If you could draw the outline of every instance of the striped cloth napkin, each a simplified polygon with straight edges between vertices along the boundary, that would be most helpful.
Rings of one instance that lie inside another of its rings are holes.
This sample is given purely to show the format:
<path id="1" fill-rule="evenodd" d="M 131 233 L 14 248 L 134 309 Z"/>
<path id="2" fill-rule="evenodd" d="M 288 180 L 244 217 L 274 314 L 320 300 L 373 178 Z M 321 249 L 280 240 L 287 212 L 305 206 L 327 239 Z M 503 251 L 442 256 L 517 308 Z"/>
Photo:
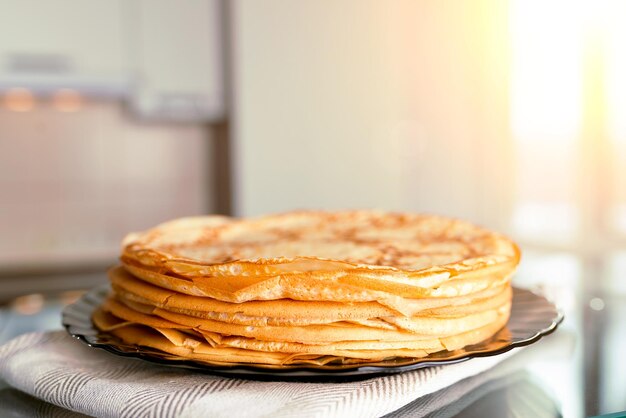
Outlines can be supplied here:
<path id="1" fill-rule="evenodd" d="M 378 417 L 398 410 L 420 398 L 485 371 L 514 354 L 518 349 L 497 356 L 473 359 L 457 364 L 420 369 L 412 372 L 343 383 L 269 382 L 220 377 L 173 367 L 160 366 L 139 360 L 120 357 L 101 350 L 88 347 L 61 331 L 33 333 L 20 336 L 0 347 L 0 379 L 18 390 L 67 410 L 99 417 L 271 417 Z M 430 396 L 426 405 L 418 411 L 412 411 L 411 416 L 423 416 L 454 401 L 442 391 L 442 396 Z M 463 381 L 454 386 L 463 393 Z"/>

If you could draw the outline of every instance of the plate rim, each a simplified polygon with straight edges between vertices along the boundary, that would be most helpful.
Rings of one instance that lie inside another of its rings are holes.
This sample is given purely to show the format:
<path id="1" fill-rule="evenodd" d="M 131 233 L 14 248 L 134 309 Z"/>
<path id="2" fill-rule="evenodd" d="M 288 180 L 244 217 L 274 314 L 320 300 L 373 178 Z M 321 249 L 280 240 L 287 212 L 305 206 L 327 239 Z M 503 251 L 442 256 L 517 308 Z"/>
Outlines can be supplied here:
<path id="1" fill-rule="evenodd" d="M 499 355 L 516 348 L 530 345 L 553 333 L 563 321 L 565 316 L 563 310 L 547 297 L 532 290 L 512 285 L 513 293 L 519 292 L 526 293 L 549 304 L 554 311 L 554 315 L 548 327 L 534 330 L 532 335 L 521 340 L 513 341 L 502 347 L 492 350 L 460 353 L 458 357 L 433 359 L 421 358 L 412 363 L 397 365 L 381 365 L 381 364 L 345 366 L 341 368 L 317 368 L 305 366 L 297 366 L 281 369 L 242 364 L 230 365 L 212 365 L 188 359 L 172 359 L 160 358 L 142 351 L 140 346 L 135 346 L 137 351 L 123 351 L 110 344 L 94 341 L 92 335 L 105 335 L 116 339 L 116 337 L 96 329 L 91 320 L 91 314 L 112 288 L 108 283 L 93 288 L 62 310 L 62 325 L 71 336 L 90 347 L 103 350 L 118 356 L 139 359 L 155 364 L 181 368 L 218 375 L 237 378 L 249 378 L 259 380 L 278 379 L 282 380 L 307 378 L 328 380 L 330 379 L 363 378 L 407 372 L 423 368 L 460 363 L 472 359 Z M 81 312 L 89 316 L 76 318 L 75 310 L 85 310 L 81 305 L 86 305 L 88 312 Z M 84 328 L 79 327 L 72 319 L 88 322 Z M 514 296 L 512 309 L 515 303 Z"/>

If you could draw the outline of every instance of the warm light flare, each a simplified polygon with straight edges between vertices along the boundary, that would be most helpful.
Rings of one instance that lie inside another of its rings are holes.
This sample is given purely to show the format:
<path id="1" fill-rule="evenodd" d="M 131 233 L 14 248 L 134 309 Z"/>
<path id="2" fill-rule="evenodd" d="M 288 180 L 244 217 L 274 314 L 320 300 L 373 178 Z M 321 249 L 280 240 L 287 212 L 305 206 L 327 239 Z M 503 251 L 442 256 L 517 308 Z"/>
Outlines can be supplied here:
<path id="1" fill-rule="evenodd" d="M 34 96 L 30 90 L 23 88 L 11 88 L 4 93 L 3 98 L 3 105 L 9 110 L 17 112 L 27 112 L 32 110 L 35 106 L 36 101 Z"/>
<path id="2" fill-rule="evenodd" d="M 510 18 L 513 55 L 511 73 L 511 94 L 512 98 L 511 121 L 513 134 L 517 141 L 538 141 L 553 140 L 572 141 L 579 129 L 581 113 L 582 61 L 582 29 L 583 15 L 582 2 L 560 0 L 547 2 L 536 0 L 512 0 L 511 5 L 511 14 Z"/>
<path id="3" fill-rule="evenodd" d="M 626 26 L 622 23 L 626 12 L 626 2 L 617 0 L 594 2 L 589 0 L 563 1 L 512 0 L 510 12 L 512 58 L 511 79 L 511 127 L 516 146 L 519 177 L 517 188 L 519 202 L 514 217 L 517 230 L 523 234 L 534 229 L 544 236 L 548 233 L 569 243 L 575 236 L 584 237 L 587 247 L 603 240 L 602 233 L 626 224 L 626 185 L 626 44 Z"/>
<path id="4" fill-rule="evenodd" d="M 609 135 L 614 140 L 626 144 L 626 28 L 624 18 L 626 14 L 626 2 L 612 0 L 603 4 L 610 9 L 605 11 L 600 28 L 605 44 L 605 69 L 606 85 L 610 88 L 606 89 L 608 128 Z"/>
<path id="5" fill-rule="evenodd" d="M 83 100 L 81 94 L 74 90 L 70 89 L 59 89 L 52 97 L 52 103 L 54 107 L 58 110 L 62 112 L 74 112 L 79 111 L 83 104 Z"/>
<path id="6" fill-rule="evenodd" d="M 511 119 L 513 132 L 517 140 L 534 140 L 557 139 L 571 141 L 577 140 L 580 133 L 584 108 L 606 108 L 606 116 L 611 138 L 626 142 L 626 47 L 626 26 L 623 22 L 626 15 L 626 2 L 617 0 L 606 0 L 601 2 L 560 0 L 547 2 L 535 0 L 512 0 L 511 5 L 511 33 L 513 54 L 511 91 L 512 99 Z M 594 71 L 602 67 L 602 82 L 606 87 L 604 93 L 598 90 L 586 95 L 585 100 L 601 100 L 603 102 L 583 103 L 584 72 L 590 69 Z"/>
<path id="7" fill-rule="evenodd" d="M 12 301 L 12 309 L 19 314 L 24 315 L 33 315 L 39 312 L 43 309 L 45 303 L 45 299 L 43 295 L 38 293 L 34 294 L 31 294 L 18 297 Z"/>

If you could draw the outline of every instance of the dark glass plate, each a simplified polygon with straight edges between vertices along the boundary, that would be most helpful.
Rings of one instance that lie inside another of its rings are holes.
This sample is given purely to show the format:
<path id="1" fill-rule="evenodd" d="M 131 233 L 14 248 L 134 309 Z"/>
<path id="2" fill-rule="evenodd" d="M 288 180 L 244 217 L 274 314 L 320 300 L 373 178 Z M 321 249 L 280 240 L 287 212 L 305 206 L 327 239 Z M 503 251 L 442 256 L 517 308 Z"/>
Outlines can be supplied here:
<path id="1" fill-rule="evenodd" d="M 110 290 L 107 285 L 92 290 L 64 309 L 62 317 L 62 322 L 68 333 L 91 347 L 100 348 L 117 355 L 138 358 L 156 363 L 193 369 L 225 376 L 270 380 L 338 380 L 363 378 L 386 374 L 404 372 L 426 367 L 462 362 L 471 358 L 498 355 L 514 348 L 531 344 L 555 330 L 563 319 L 563 314 L 547 299 L 530 291 L 513 287 L 513 301 L 511 315 L 507 325 L 489 340 L 457 350 L 434 353 L 424 358 L 414 359 L 399 358 L 363 365 L 285 366 L 272 366 L 241 364 L 224 366 L 198 362 L 147 347 L 127 344 L 112 335 L 94 328 L 90 316 L 105 298 Z"/>

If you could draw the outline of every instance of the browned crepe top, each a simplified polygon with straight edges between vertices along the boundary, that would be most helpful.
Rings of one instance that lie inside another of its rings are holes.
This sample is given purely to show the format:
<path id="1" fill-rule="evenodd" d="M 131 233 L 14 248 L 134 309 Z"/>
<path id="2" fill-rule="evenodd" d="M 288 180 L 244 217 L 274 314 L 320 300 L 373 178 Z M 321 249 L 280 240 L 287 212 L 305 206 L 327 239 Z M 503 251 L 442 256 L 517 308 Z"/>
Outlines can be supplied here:
<path id="1" fill-rule="evenodd" d="M 128 235 L 123 242 L 123 257 L 148 266 L 165 265 L 174 272 L 194 272 L 200 275 L 249 275 L 328 270 L 333 271 L 358 268 L 366 268 L 372 270 L 418 272 L 442 266 L 449 270 L 468 270 L 501 263 L 518 264 L 519 252 L 515 244 L 503 236 L 463 221 L 439 216 L 371 211 L 320 212 L 301 211 L 249 219 L 239 219 L 217 216 L 185 218 L 165 223 L 146 231 Z"/>

